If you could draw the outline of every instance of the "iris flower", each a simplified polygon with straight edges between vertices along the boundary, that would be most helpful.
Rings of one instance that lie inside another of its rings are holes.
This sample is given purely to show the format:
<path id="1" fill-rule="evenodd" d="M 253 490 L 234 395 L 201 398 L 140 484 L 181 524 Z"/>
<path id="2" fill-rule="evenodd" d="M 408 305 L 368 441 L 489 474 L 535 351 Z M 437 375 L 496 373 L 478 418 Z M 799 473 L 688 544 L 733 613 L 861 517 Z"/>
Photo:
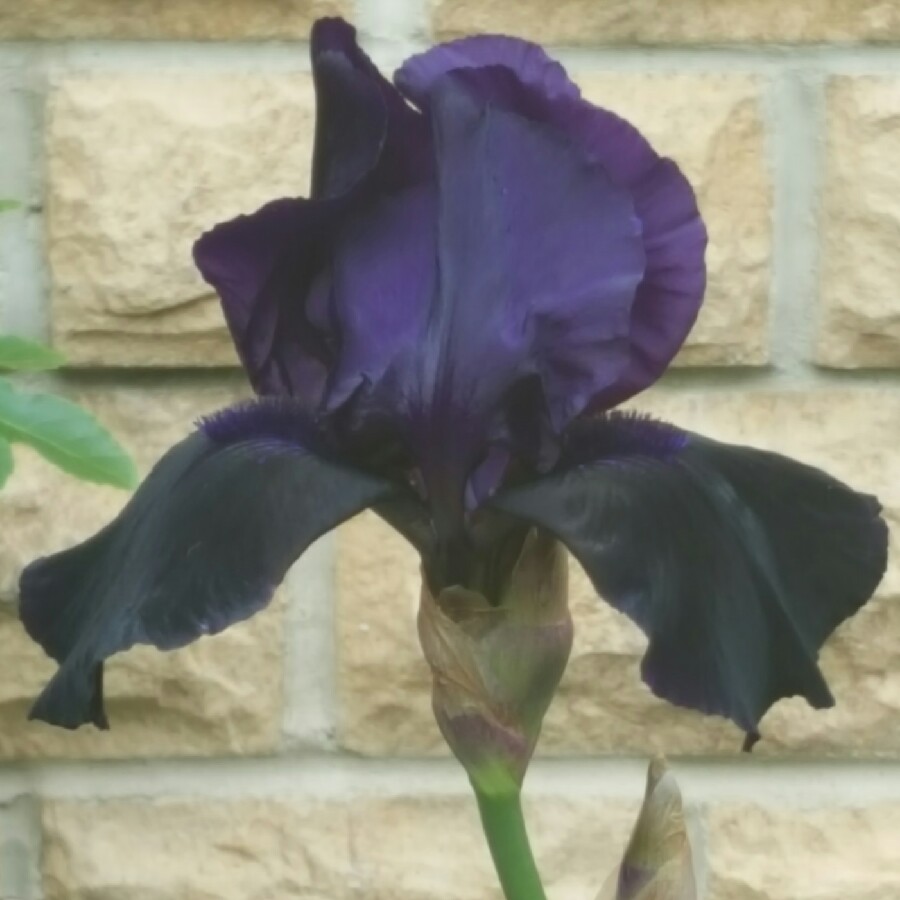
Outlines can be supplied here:
<path id="1" fill-rule="evenodd" d="M 292 564 L 314 540 L 369 507 L 417 547 L 428 596 L 476 596 L 495 609 L 510 601 L 507 587 L 527 545 L 567 548 L 586 570 L 602 599 L 633 619 L 648 637 L 641 675 L 655 694 L 675 704 L 732 719 L 753 741 L 765 712 L 780 698 L 799 694 L 817 709 L 834 703 L 816 658 L 826 638 L 869 599 L 885 570 L 887 534 L 878 502 L 814 468 L 770 452 L 725 444 L 616 407 L 659 380 L 692 328 L 704 297 L 706 234 L 694 193 L 674 162 L 660 157 L 632 125 L 584 100 L 562 67 L 532 43 L 485 35 L 448 43 L 411 57 L 388 82 L 358 47 L 352 27 L 334 19 L 317 22 L 311 39 L 317 115 L 310 198 L 284 198 L 210 230 L 195 244 L 196 265 L 215 290 L 257 399 L 213 414 L 163 456 L 115 521 L 84 543 L 30 564 L 21 577 L 21 617 L 26 630 L 60 666 L 32 709 L 32 716 L 63 727 L 104 726 L 103 661 L 139 643 L 171 651 L 262 611 Z"/>

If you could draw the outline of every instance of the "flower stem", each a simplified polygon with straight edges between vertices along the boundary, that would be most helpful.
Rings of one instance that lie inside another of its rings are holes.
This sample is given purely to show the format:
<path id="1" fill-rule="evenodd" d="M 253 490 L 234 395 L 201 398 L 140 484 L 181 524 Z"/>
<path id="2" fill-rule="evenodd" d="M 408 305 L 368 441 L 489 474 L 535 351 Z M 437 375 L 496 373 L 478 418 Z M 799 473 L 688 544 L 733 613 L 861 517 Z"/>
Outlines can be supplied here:
<path id="1" fill-rule="evenodd" d="M 518 790 L 489 793 L 479 790 L 477 786 L 475 790 L 481 816 L 483 828 L 506 900 L 546 900 L 538 871 L 535 864 L 527 834 Z"/>

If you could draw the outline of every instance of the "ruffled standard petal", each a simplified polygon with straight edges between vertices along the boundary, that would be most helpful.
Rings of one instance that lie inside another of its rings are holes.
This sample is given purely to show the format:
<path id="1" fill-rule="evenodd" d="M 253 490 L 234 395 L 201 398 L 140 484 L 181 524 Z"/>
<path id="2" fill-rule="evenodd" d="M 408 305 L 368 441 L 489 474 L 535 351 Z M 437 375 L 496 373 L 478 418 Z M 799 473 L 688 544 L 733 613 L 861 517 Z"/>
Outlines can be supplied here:
<path id="1" fill-rule="evenodd" d="M 705 255 L 707 244 L 707 233 L 691 186 L 676 164 L 669 159 L 658 159 L 649 171 L 633 188 L 635 206 L 642 225 L 647 264 L 644 277 L 636 292 L 631 318 L 629 363 L 615 385 L 600 391 L 593 399 L 592 408 L 596 410 L 608 409 L 628 399 L 651 385 L 661 377 L 681 347 L 696 322 L 706 289 Z"/>
<path id="2" fill-rule="evenodd" d="M 706 233 L 692 188 L 673 161 L 661 158 L 637 129 L 619 117 L 584 100 L 559 64 L 551 61 L 537 45 L 515 39 L 486 36 L 443 44 L 410 59 L 394 77 L 401 90 L 422 108 L 430 108 L 442 76 L 455 71 L 478 72 L 476 83 L 480 98 L 560 131 L 580 150 L 586 160 L 601 165 L 612 181 L 630 194 L 642 229 L 646 268 L 631 308 L 628 363 L 616 383 L 600 389 L 592 404 L 595 409 L 611 407 L 652 384 L 665 371 L 697 319 L 706 284 L 705 263 Z"/>
<path id="3" fill-rule="evenodd" d="M 560 129 L 580 147 L 586 158 L 601 165 L 613 181 L 630 192 L 642 229 L 646 268 L 631 308 L 629 340 L 629 361 L 616 383 L 599 391 L 592 402 L 593 409 L 605 409 L 622 402 L 655 382 L 669 366 L 697 319 L 706 287 L 705 255 L 708 236 L 691 185 L 673 161 L 659 156 L 639 131 L 619 116 L 581 99 L 543 97 L 540 102 L 531 98 L 532 114 Z"/>
<path id="4" fill-rule="evenodd" d="M 664 372 L 684 342 L 698 316 L 706 288 L 705 256 L 707 235 L 693 188 L 673 160 L 660 157 L 640 132 L 624 119 L 583 99 L 562 98 L 544 101 L 541 114 L 580 147 L 588 159 L 600 164 L 614 182 L 630 191 L 642 229 L 646 268 L 632 305 L 629 362 L 616 384 L 599 391 L 592 404 L 595 409 L 610 408 L 653 384 Z"/>
<path id="5" fill-rule="evenodd" d="M 391 366 L 412 355 L 424 329 L 437 279 L 436 232 L 436 194 L 431 186 L 419 186 L 384 198 L 346 223 L 336 236 L 334 260 L 330 282 L 330 307 L 341 342 L 340 354 L 331 375 L 326 403 L 330 410 L 342 404 L 360 387 L 375 389 Z M 393 414 L 402 414 L 402 398 L 392 397 Z"/>
<path id="6" fill-rule="evenodd" d="M 395 488 L 385 481 L 329 461 L 311 449 L 316 443 L 305 421 L 293 406 L 270 401 L 225 411 L 212 418 L 162 458 L 115 521 L 85 543 L 30 564 L 21 575 L 19 612 L 27 632 L 61 666 L 32 709 L 32 717 L 72 729 L 90 721 L 106 728 L 102 689 L 103 660 L 140 642 L 166 650 L 177 648 L 249 617 L 266 606 L 290 566 L 315 539 L 365 507 L 391 496 Z"/>
<path id="7" fill-rule="evenodd" d="M 311 199 L 282 199 L 267 205 L 257 212 L 220 225 L 203 235 L 194 248 L 195 261 L 204 278 L 217 290 L 237 351 L 257 393 L 291 395 L 311 408 L 321 400 L 327 374 L 340 337 L 310 319 L 308 297 L 318 279 L 329 273 L 335 232 L 379 197 L 428 179 L 432 164 L 427 124 L 380 74 L 356 43 L 355 30 L 342 20 L 328 19 L 317 22 L 312 35 L 312 60 L 317 99 L 317 114 Z M 331 302 L 327 290 L 323 302 Z"/>
<path id="8" fill-rule="evenodd" d="M 327 19 L 316 22 L 311 35 L 311 56 L 316 94 L 316 123 L 312 170 L 312 196 L 319 199 L 339 197 L 354 190 L 377 166 L 385 145 L 387 132 L 390 126 L 389 113 L 380 74 L 357 44 L 355 29 L 340 19 Z"/>
<path id="9" fill-rule="evenodd" d="M 679 705 L 730 718 L 754 738 L 764 713 L 780 698 L 801 694 L 816 709 L 833 705 L 833 698 L 817 665 L 818 651 L 830 634 L 869 600 L 886 569 L 887 530 L 876 498 L 857 493 L 821 471 L 772 453 L 719 443 L 648 420 L 614 414 L 575 431 L 560 470 L 540 480 L 497 494 L 494 507 L 548 529 L 566 544 L 585 569 L 601 596 L 636 622 L 650 639 L 641 673 L 655 694 Z"/>
<path id="10" fill-rule="evenodd" d="M 431 152 L 428 128 L 424 118 L 406 104 L 400 93 L 380 72 L 358 45 L 354 28 L 342 19 L 327 18 L 316 21 L 312 31 L 311 52 L 317 101 L 316 133 L 313 157 L 312 197 L 317 198 L 338 197 L 363 186 L 370 175 L 378 191 L 388 191 L 424 180 L 432 169 Z"/>
<path id="11" fill-rule="evenodd" d="M 533 115 L 561 130 L 582 150 L 588 160 L 600 164 L 614 182 L 630 192 L 641 227 L 647 264 L 632 305 L 629 335 L 629 361 L 616 383 L 600 390 L 593 400 L 593 409 L 604 409 L 620 403 L 654 383 L 668 367 L 696 321 L 706 288 L 705 256 L 707 235 L 691 185 L 673 161 L 660 157 L 637 129 L 618 116 L 579 98 L 532 98 L 528 99 Z"/>
<path id="12" fill-rule="evenodd" d="M 443 78 L 431 97 L 438 166 L 438 282 L 425 333 L 410 376 L 417 458 L 421 461 L 428 487 L 450 480 L 459 499 L 459 475 L 467 478 L 511 387 L 532 375 L 539 375 L 550 416 L 558 428 L 580 412 L 595 392 L 614 382 L 624 364 L 630 306 L 644 263 L 639 226 L 628 194 L 613 184 L 599 166 L 592 166 L 557 132 L 484 101 L 478 88 L 479 71 L 463 69 Z M 542 409 L 534 409 L 535 418 L 548 414 Z"/>
<path id="13" fill-rule="evenodd" d="M 255 213 L 217 225 L 195 242 L 194 261 L 204 278 L 220 296 L 225 318 L 242 363 L 253 388 L 258 394 L 292 396 L 311 410 L 321 400 L 332 355 L 324 335 L 310 323 L 304 305 L 317 275 L 327 266 L 330 255 L 328 238 L 340 217 L 335 205 L 297 198 L 272 201 Z"/>
<path id="14" fill-rule="evenodd" d="M 547 97 L 567 96 L 573 98 L 581 96 L 578 87 L 571 81 L 562 65 L 551 59 L 539 45 L 513 37 L 497 35 L 477 35 L 441 44 L 407 59 L 394 75 L 394 81 L 401 92 L 420 108 L 426 108 L 430 101 L 429 96 L 434 86 L 443 75 L 459 69 L 475 69 L 489 67 L 502 67 L 511 71 L 521 83 L 538 90 Z"/>

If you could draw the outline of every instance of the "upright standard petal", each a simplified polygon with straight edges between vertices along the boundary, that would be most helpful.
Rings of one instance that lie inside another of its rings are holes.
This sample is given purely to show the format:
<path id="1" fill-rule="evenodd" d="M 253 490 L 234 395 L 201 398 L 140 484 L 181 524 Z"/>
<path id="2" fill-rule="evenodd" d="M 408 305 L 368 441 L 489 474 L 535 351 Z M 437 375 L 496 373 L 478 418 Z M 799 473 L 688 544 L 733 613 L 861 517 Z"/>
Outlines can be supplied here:
<path id="1" fill-rule="evenodd" d="M 578 87 L 571 81 L 562 65 L 549 57 L 539 45 L 517 38 L 498 35 L 476 35 L 442 44 L 408 58 L 395 74 L 394 80 L 401 92 L 420 108 L 429 106 L 431 90 L 443 75 L 461 69 L 478 69 L 488 67 L 502 67 L 510 71 L 522 84 L 536 89 L 543 95 L 550 97 L 565 96 L 577 98 L 581 95 Z"/>
<path id="2" fill-rule="evenodd" d="M 500 493 L 494 507 L 548 529 L 564 542 L 587 571 L 601 596 L 637 623 L 650 639 L 641 672 L 654 693 L 676 704 L 733 719 L 754 741 L 762 716 L 780 698 L 801 694 L 816 709 L 833 705 L 833 698 L 817 665 L 818 651 L 831 632 L 869 600 L 886 568 L 887 532 L 876 498 L 857 493 L 821 471 L 773 453 L 722 444 L 645 419 L 613 414 L 573 430 L 560 470 L 538 481 Z"/>
<path id="3" fill-rule="evenodd" d="M 312 36 L 312 60 L 317 99 L 317 113 L 312 182 L 312 199 L 282 199 L 269 204 L 257 212 L 220 225 L 203 235 L 194 248 L 195 261 L 203 276 L 219 293 L 226 319 L 242 361 L 257 393 L 293 396 L 312 408 L 321 400 L 339 336 L 330 331 L 330 312 L 315 323 L 308 307 L 310 292 L 329 273 L 335 233 L 346 221 L 378 197 L 428 178 L 431 162 L 427 125 L 419 114 L 407 105 L 393 86 L 384 79 L 356 43 L 354 28 L 342 21 L 330 19 L 317 22 Z M 327 306 L 331 298 L 326 289 L 324 301 Z"/>
<path id="4" fill-rule="evenodd" d="M 317 101 L 317 117 L 313 161 L 312 194 L 314 198 L 338 197 L 361 187 L 373 187 L 380 193 L 426 180 L 432 168 L 431 151 L 427 122 L 407 104 L 394 86 L 386 80 L 358 45 L 354 28 L 341 19 L 327 18 L 316 21 L 312 31 L 311 51 Z"/>
<path id="5" fill-rule="evenodd" d="M 705 255 L 707 235 L 692 187 L 673 160 L 660 157 L 636 128 L 610 111 L 594 106 L 585 100 L 567 97 L 545 98 L 536 114 L 560 129 L 583 150 L 587 158 L 601 165 L 612 180 L 631 194 L 642 229 L 646 266 L 632 306 L 629 336 L 629 361 L 616 383 L 599 391 L 592 403 L 594 409 L 610 408 L 648 387 L 661 376 L 683 344 L 699 313 L 706 287 Z"/>
<path id="6" fill-rule="evenodd" d="M 281 401 L 266 401 L 218 413 L 162 458 L 117 519 L 87 542 L 31 564 L 21 575 L 19 612 L 27 632 L 61 666 L 32 709 L 32 717 L 72 729 L 90 721 L 100 727 L 107 727 L 102 694 L 103 660 L 140 642 L 172 650 L 247 618 L 266 606 L 291 564 L 318 537 L 367 506 L 390 497 L 395 489 L 388 482 L 330 461 L 313 451 L 316 439 L 294 406 Z"/>
<path id="7" fill-rule="evenodd" d="M 344 403 L 358 388 L 375 388 L 391 366 L 413 355 L 424 328 L 437 279 L 436 235 L 436 194 L 432 186 L 417 186 L 381 199 L 346 223 L 336 234 L 330 283 L 329 307 L 341 342 L 340 352 L 330 376 L 326 403 L 330 410 Z M 405 404 L 402 396 L 393 396 L 394 414 L 401 413 Z"/>
<path id="8" fill-rule="evenodd" d="M 705 262 L 706 234 L 691 187 L 673 161 L 661 158 L 636 129 L 613 113 L 585 101 L 560 65 L 550 60 L 539 46 L 510 38 L 484 36 L 443 44 L 410 59 L 394 77 L 401 90 L 422 108 L 429 108 L 442 77 L 453 71 L 477 72 L 481 97 L 560 131 L 580 150 L 585 159 L 601 165 L 612 181 L 629 192 L 641 224 L 646 267 L 631 308 L 628 363 L 615 383 L 599 390 L 593 408 L 608 408 L 640 391 L 659 378 L 681 346 L 696 319 L 705 289 Z"/>
<path id="9" fill-rule="evenodd" d="M 326 336 L 311 324 L 304 305 L 316 277 L 326 266 L 329 258 L 328 237 L 339 218 L 333 204 L 297 199 L 275 200 L 254 213 L 218 225 L 195 242 L 194 259 L 205 280 L 218 292 L 231 336 L 254 390 L 261 395 L 293 396 L 311 410 L 321 401 L 333 355 Z"/>
<path id="10" fill-rule="evenodd" d="M 664 373 L 695 323 L 706 288 L 705 256 L 707 235 L 691 185 L 672 160 L 660 157 L 636 128 L 613 113 L 581 99 L 562 98 L 546 100 L 543 115 L 581 147 L 587 158 L 602 165 L 613 181 L 630 191 L 641 224 L 647 264 L 631 310 L 629 363 L 616 383 L 600 391 L 593 401 L 594 409 L 608 408 L 623 401 L 651 385 Z"/>
<path id="11" fill-rule="evenodd" d="M 538 375 L 550 416 L 558 429 L 579 412 L 596 391 L 614 382 L 626 360 L 629 309 L 645 264 L 639 226 L 628 194 L 613 184 L 600 167 L 589 164 L 559 133 L 485 101 L 479 91 L 479 72 L 465 70 L 444 77 L 432 96 L 432 116 L 438 165 L 438 280 L 426 328 L 410 375 L 415 452 L 429 488 L 451 483 L 456 500 L 471 471 L 509 391 L 523 379 Z M 548 415 L 542 407 L 532 411 L 535 418 Z"/>

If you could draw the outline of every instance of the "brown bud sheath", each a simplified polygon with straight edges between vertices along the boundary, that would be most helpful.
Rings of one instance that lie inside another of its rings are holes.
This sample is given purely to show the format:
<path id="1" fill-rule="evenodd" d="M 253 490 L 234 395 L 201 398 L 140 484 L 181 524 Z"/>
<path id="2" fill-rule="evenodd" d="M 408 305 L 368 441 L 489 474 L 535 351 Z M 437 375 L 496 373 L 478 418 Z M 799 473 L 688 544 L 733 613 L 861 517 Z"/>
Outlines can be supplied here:
<path id="1" fill-rule="evenodd" d="M 478 790 L 488 794 L 519 789 L 539 735 L 543 719 L 564 671 L 572 645 L 573 629 L 568 607 L 566 554 L 559 544 L 546 534 L 533 530 L 528 536 L 498 605 L 492 605 L 479 593 L 459 587 L 446 588 L 435 598 L 423 582 L 418 622 L 420 641 L 433 675 L 433 709 L 442 734 Z"/>
<path id="2" fill-rule="evenodd" d="M 665 761 L 659 758 L 652 761 L 649 768 L 644 802 L 621 865 L 609 878 L 597 900 L 696 900 L 697 896 L 690 843 L 685 821 L 681 795 L 673 774 L 667 767 Z"/>

